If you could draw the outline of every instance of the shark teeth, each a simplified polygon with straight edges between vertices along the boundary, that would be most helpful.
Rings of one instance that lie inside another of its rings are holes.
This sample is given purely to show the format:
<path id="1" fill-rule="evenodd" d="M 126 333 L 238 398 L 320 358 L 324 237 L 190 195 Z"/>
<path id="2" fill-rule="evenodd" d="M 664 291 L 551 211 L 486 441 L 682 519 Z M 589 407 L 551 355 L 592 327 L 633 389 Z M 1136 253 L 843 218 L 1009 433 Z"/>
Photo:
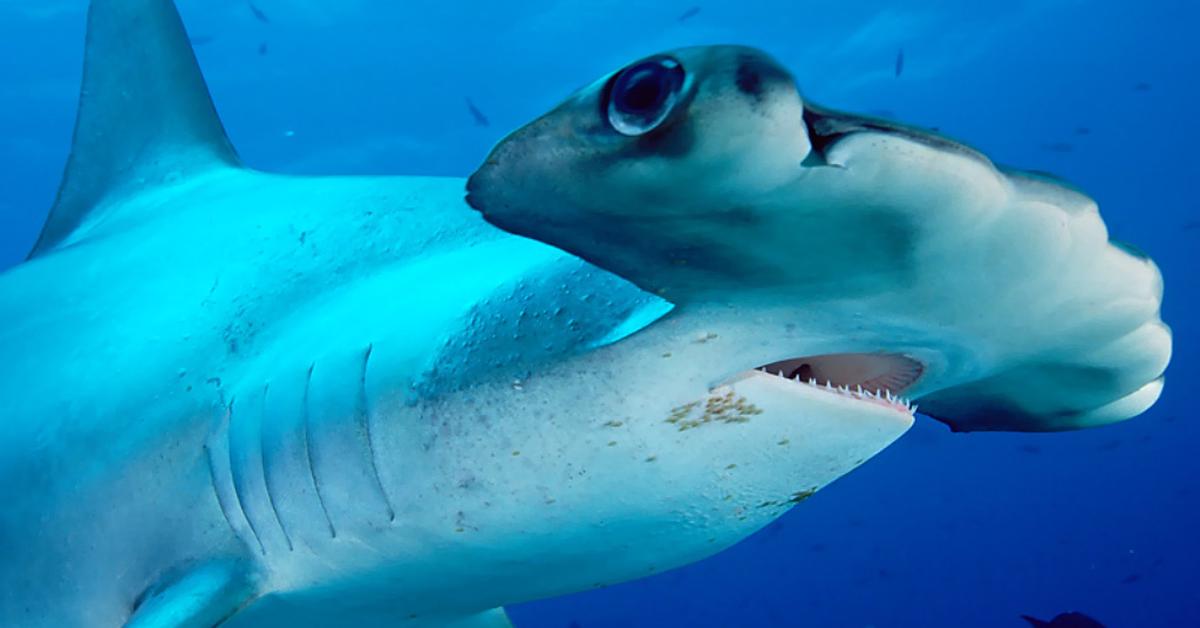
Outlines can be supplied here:
<path id="1" fill-rule="evenodd" d="M 757 371 L 796 383 L 834 394 L 883 404 L 897 409 L 901 409 L 910 414 L 915 414 L 918 407 L 909 400 L 886 389 L 864 390 L 861 385 L 856 385 L 853 389 L 847 385 L 834 385 L 831 381 L 819 382 L 816 378 L 803 379 L 798 375 L 791 378 L 786 377 L 782 371 L 773 372 L 761 367 Z"/>

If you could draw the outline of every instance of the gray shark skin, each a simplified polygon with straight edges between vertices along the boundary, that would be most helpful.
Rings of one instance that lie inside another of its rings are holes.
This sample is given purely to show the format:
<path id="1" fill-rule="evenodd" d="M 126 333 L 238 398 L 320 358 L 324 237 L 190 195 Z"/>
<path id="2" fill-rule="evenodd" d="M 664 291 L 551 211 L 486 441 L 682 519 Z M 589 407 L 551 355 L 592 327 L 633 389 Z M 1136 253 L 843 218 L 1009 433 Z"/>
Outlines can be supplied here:
<path id="1" fill-rule="evenodd" d="M 914 416 L 902 394 L 988 376 L 993 362 L 971 326 L 892 324 L 893 340 L 877 345 L 880 334 L 831 336 L 829 321 L 847 314 L 841 305 L 824 311 L 802 275 L 785 275 L 766 286 L 754 264 L 707 270 L 692 266 L 681 283 L 637 229 L 629 229 L 645 268 L 585 251 L 583 257 L 496 229 L 464 203 L 465 180 L 412 177 L 298 177 L 243 168 L 218 121 L 177 14 L 168 0 L 93 0 L 90 10 L 83 85 L 74 143 L 56 204 L 29 261 L 0 275 L 0 499 L 0 624 L 18 626 L 507 626 L 501 605 L 625 581 L 699 560 L 739 541 L 884 448 L 909 429 Z M 1081 334 L 1072 353 L 1039 337 L 1016 336 L 1054 356 L 1088 362 L 1090 347 L 1130 365 L 1118 389 L 1158 368 L 1135 401 L 1087 415 L 1094 424 L 1133 416 L 1153 402 L 1170 342 L 1150 332 L 1152 343 L 1111 346 Z M 1128 316 L 1104 328 L 1115 336 L 1137 319 L 1155 331 L 1160 285 L 1152 264 L 1120 260 Z M 493 196 L 519 200 L 528 212 L 550 213 L 530 202 L 530 179 L 504 158 L 510 184 L 491 170 L 472 180 L 472 202 L 488 207 Z M 683 240 L 711 229 L 712 216 L 697 214 L 664 222 L 660 233 Z M 788 144 L 732 126 L 733 152 Z M 686 184 L 691 171 L 662 165 L 651 151 L 626 158 Z M 690 107 L 735 106 L 742 101 L 691 95 Z M 688 70 L 692 82 L 729 72 L 717 64 Z M 867 327 L 885 312 L 864 307 L 856 320 Z M 933 283 L 925 299 L 962 287 Z M 1038 321 L 1033 312 L 1012 312 L 1016 323 Z M 734 231 L 727 246 L 746 245 Z M 548 163 L 531 159 L 528 174 Z"/>

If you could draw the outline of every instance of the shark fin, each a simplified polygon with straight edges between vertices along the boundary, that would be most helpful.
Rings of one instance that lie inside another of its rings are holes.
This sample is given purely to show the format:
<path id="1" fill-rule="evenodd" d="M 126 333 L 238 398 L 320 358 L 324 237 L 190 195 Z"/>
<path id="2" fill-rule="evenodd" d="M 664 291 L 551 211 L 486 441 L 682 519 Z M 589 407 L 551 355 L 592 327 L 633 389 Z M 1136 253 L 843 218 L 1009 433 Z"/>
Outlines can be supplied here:
<path id="1" fill-rule="evenodd" d="M 104 217 L 104 206 L 138 191 L 182 180 L 216 168 L 239 166 L 239 161 L 217 115 L 177 11 L 170 0 L 92 0 L 89 11 L 82 85 L 72 147 L 56 201 L 30 256 L 35 257 L 66 242 L 81 239 L 82 233 Z"/>
<path id="2" fill-rule="evenodd" d="M 253 600 L 256 595 L 254 580 L 241 564 L 228 562 L 215 562 L 200 565 L 165 580 L 142 594 L 124 628 L 206 628 L 220 624 Z"/>

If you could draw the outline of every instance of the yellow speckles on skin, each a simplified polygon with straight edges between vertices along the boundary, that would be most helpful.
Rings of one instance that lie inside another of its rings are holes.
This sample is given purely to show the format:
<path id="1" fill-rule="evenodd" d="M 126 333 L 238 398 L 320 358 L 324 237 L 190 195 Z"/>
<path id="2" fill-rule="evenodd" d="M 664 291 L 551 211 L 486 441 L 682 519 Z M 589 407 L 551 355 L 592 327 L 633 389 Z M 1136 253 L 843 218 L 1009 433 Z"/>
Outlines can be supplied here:
<path id="1" fill-rule="evenodd" d="M 788 445 L 790 442 L 790 440 L 786 438 L 783 439 L 777 442 L 777 445 L 784 446 Z"/>
<path id="2" fill-rule="evenodd" d="M 623 422 L 619 420 L 608 420 L 603 426 L 614 428 L 623 426 Z"/>
<path id="3" fill-rule="evenodd" d="M 657 456 L 652 455 L 652 456 L 647 457 L 644 462 L 653 462 L 657 460 Z"/>
<path id="4" fill-rule="evenodd" d="M 804 501 L 816 493 L 817 489 L 816 487 L 810 489 L 802 490 L 792 494 L 788 501 L 794 504 L 798 504 Z"/>
<path id="5" fill-rule="evenodd" d="M 702 411 L 699 407 L 701 402 L 692 402 L 672 409 L 671 413 L 665 421 L 678 426 L 680 432 L 714 422 L 720 422 L 730 424 L 748 422 L 752 416 L 760 414 L 764 411 L 737 394 L 730 388 L 725 394 L 712 394 L 706 399 Z"/>
<path id="6" fill-rule="evenodd" d="M 734 463 L 731 463 L 724 468 L 727 470 L 731 470 L 736 468 L 738 464 Z"/>
<path id="7" fill-rule="evenodd" d="M 679 406 L 672 409 L 671 413 L 666 422 L 671 423 L 678 423 L 687 417 L 700 403 L 699 401 L 695 401 Z"/>
<path id="8" fill-rule="evenodd" d="M 617 441 L 613 440 L 614 441 L 609 441 L 607 444 L 607 446 L 612 447 L 617 445 L 618 444 Z"/>
<path id="9" fill-rule="evenodd" d="M 518 450 L 514 450 L 511 455 L 515 457 L 520 455 L 520 451 Z"/>

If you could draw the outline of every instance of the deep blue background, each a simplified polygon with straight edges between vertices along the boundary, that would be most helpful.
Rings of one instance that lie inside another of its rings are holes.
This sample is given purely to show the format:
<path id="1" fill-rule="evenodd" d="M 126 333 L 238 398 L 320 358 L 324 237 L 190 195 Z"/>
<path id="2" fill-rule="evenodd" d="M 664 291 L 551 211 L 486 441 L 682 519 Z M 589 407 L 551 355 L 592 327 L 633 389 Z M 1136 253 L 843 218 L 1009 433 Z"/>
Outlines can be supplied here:
<path id="1" fill-rule="evenodd" d="M 807 96 L 835 107 L 893 115 L 967 140 L 1003 163 L 1057 172 L 1095 195 L 1114 235 L 1149 251 L 1167 276 L 1164 317 L 1175 330 L 1175 352 L 1164 397 L 1148 414 L 1125 424 L 1083 432 L 1051 435 L 953 434 L 928 419 L 883 454 L 741 545 L 710 560 L 647 580 L 510 609 L 518 628 L 622 626 L 1017 627 L 1020 612 L 1044 616 L 1078 608 L 1114 626 L 1200 626 L 1200 519 L 1195 410 L 1200 224 L 1196 122 L 1199 3 L 1181 0 L 964 2 L 927 0 L 840 2 L 707 2 L 684 24 L 676 19 L 694 4 L 629 0 L 492 2 L 258 0 L 270 23 L 258 21 L 242 0 L 184 0 L 181 6 L 203 66 L 231 137 L 248 163 L 259 168 L 309 173 L 468 174 L 499 136 L 546 109 L 579 85 L 640 55 L 679 45 L 734 42 L 766 48 L 795 72 Z M 0 269 L 18 262 L 30 247 L 53 196 L 68 148 L 82 52 L 83 1 L 0 0 Z M 469 96 L 491 120 L 491 127 L 475 126 L 465 106 Z M 904 75 L 893 77 L 895 55 L 905 49 Z"/>

